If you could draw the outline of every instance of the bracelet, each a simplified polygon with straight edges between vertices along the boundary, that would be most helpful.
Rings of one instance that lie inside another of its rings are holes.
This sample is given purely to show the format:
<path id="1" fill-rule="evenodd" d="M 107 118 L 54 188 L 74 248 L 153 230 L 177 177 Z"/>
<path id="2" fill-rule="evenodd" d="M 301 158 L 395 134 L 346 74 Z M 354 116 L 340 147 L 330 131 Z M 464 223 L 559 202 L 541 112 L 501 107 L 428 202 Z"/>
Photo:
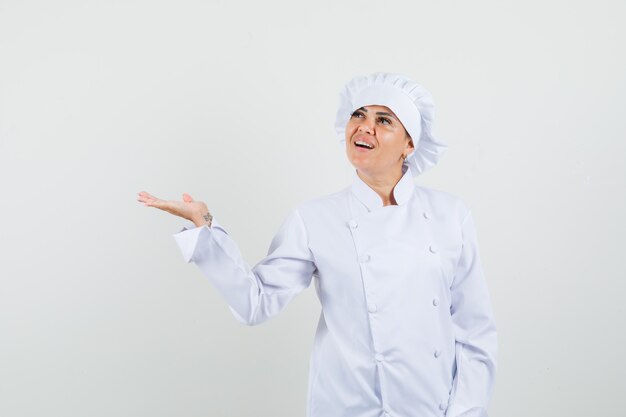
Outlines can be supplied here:
<path id="1" fill-rule="evenodd" d="M 207 213 L 203 215 L 203 219 L 207 222 L 207 226 L 210 227 L 211 227 L 212 220 L 213 216 L 208 212 Z"/>

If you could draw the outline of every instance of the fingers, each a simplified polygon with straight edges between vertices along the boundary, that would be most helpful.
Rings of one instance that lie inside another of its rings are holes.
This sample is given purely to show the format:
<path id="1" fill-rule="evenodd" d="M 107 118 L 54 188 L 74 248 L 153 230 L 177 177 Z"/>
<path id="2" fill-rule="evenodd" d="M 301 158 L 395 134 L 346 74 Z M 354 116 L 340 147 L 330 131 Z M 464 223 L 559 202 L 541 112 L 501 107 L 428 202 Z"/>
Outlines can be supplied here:
<path id="1" fill-rule="evenodd" d="M 146 192 L 143 191 L 138 193 L 138 196 L 137 200 L 147 206 L 152 206 L 157 207 L 161 206 L 163 201 L 153 196 Z"/>
<path id="2" fill-rule="evenodd" d="M 190 220 L 200 208 L 204 207 L 204 211 L 206 211 L 206 205 L 202 202 L 197 202 L 187 193 L 183 193 L 183 201 L 169 200 L 162 200 L 144 191 L 138 193 L 137 200 L 145 205 L 145 206 L 154 207 L 180 217 Z"/>
<path id="3" fill-rule="evenodd" d="M 157 199 L 157 198 L 148 193 L 144 191 L 142 191 L 138 193 L 138 197 L 140 198 L 147 199 Z"/>
<path id="4" fill-rule="evenodd" d="M 192 203 L 197 204 L 188 193 L 183 193 L 183 201 L 169 201 L 160 199 L 144 191 L 138 193 L 137 200 L 145 205 L 145 206 L 154 207 L 178 216 L 185 218 L 189 218 L 192 209 L 185 203 Z"/>
<path id="5" fill-rule="evenodd" d="M 146 192 L 139 192 L 137 200 L 140 202 L 149 207 L 153 207 L 170 213 L 181 217 L 186 218 L 181 206 L 184 203 L 180 202 L 163 200 L 155 197 Z"/>

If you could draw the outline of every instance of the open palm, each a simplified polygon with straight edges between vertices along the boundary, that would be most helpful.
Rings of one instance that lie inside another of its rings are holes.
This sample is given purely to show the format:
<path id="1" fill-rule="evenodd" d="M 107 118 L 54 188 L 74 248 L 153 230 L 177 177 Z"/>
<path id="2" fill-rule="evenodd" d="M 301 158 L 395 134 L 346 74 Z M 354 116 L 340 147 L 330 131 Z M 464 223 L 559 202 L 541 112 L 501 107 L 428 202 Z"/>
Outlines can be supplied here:
<path id="1" fill-rule="evenodd" d="M 198 225 L 204 224 L 203 217 L 208 211 L 207 205 L 201 201 L 195 201 L 188 193 L 183 193 L 183 201 L 171 200 L 162 200 L 144 191 L 138 193 L 138 201 L 143 203 L 145 206 L 154 207 L 191 221 Z"/>

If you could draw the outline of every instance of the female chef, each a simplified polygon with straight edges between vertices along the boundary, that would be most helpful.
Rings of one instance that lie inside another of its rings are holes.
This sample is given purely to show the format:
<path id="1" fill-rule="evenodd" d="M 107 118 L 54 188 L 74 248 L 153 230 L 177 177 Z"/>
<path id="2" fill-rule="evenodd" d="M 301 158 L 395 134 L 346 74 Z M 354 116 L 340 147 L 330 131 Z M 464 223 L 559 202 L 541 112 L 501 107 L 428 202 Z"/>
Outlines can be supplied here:
<path id="1" fill-rule="evenodd" d="M 436 164 L 447 146 L 432 134 L 433 106 L 431 94 L 420 85 L 400 74 L 378 73 L 351 79 L 341 91 L 335 127 L 350 162 L 355 168 L 352 184 L 338 192 L 303 202 L 291 210 L 271 242 L 267 256 L 251 268 L 224 227 L 209 212 L 205 204 L 184 193 L 182 201 L 164 201 L 141 191 L 137 200 L 190 221 L 175 237 L 186 262 L 193 262 L 221 293 L 236 319 L 248 325 L 260 324 L 282 311 L 289 302 L 313 281 L 322 307 L 311 357 L 307 406 L 307 417 L 486 417 L 495 377 L 497 341 L 493 312 L 479 256 L 477 237 L 471 212 L 461 200 L 451 194 L 416 185 L 413 178 Z"/>

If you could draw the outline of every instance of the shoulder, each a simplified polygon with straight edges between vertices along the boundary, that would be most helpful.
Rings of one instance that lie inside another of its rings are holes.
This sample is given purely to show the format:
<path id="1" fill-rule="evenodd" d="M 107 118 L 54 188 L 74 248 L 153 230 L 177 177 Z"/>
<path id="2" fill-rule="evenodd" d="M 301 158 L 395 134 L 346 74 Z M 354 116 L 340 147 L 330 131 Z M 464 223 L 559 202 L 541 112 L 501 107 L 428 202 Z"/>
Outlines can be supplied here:
<path id="1" fill-rule="evenodd" d="M 348 217 L 348 213 L 347 196 L 350 191 L 350 187 L 346 187 L 339 191 L 305 200 L 297 204 L 292 208 L 292 212 L 295 212 L 302 221 L 307 229 L 312 230 L 337 226 Z"/>
<path id="2" fill-rule="evenodd" d="M 332 211 L 336 210 L 339 207 L 345 205 L 346 200 L 346 196 L 350 191 L 350 187 L 346 187 L 339 191 L 305 200 L 296 205 L 295 209 L 302 213 Z"/>

